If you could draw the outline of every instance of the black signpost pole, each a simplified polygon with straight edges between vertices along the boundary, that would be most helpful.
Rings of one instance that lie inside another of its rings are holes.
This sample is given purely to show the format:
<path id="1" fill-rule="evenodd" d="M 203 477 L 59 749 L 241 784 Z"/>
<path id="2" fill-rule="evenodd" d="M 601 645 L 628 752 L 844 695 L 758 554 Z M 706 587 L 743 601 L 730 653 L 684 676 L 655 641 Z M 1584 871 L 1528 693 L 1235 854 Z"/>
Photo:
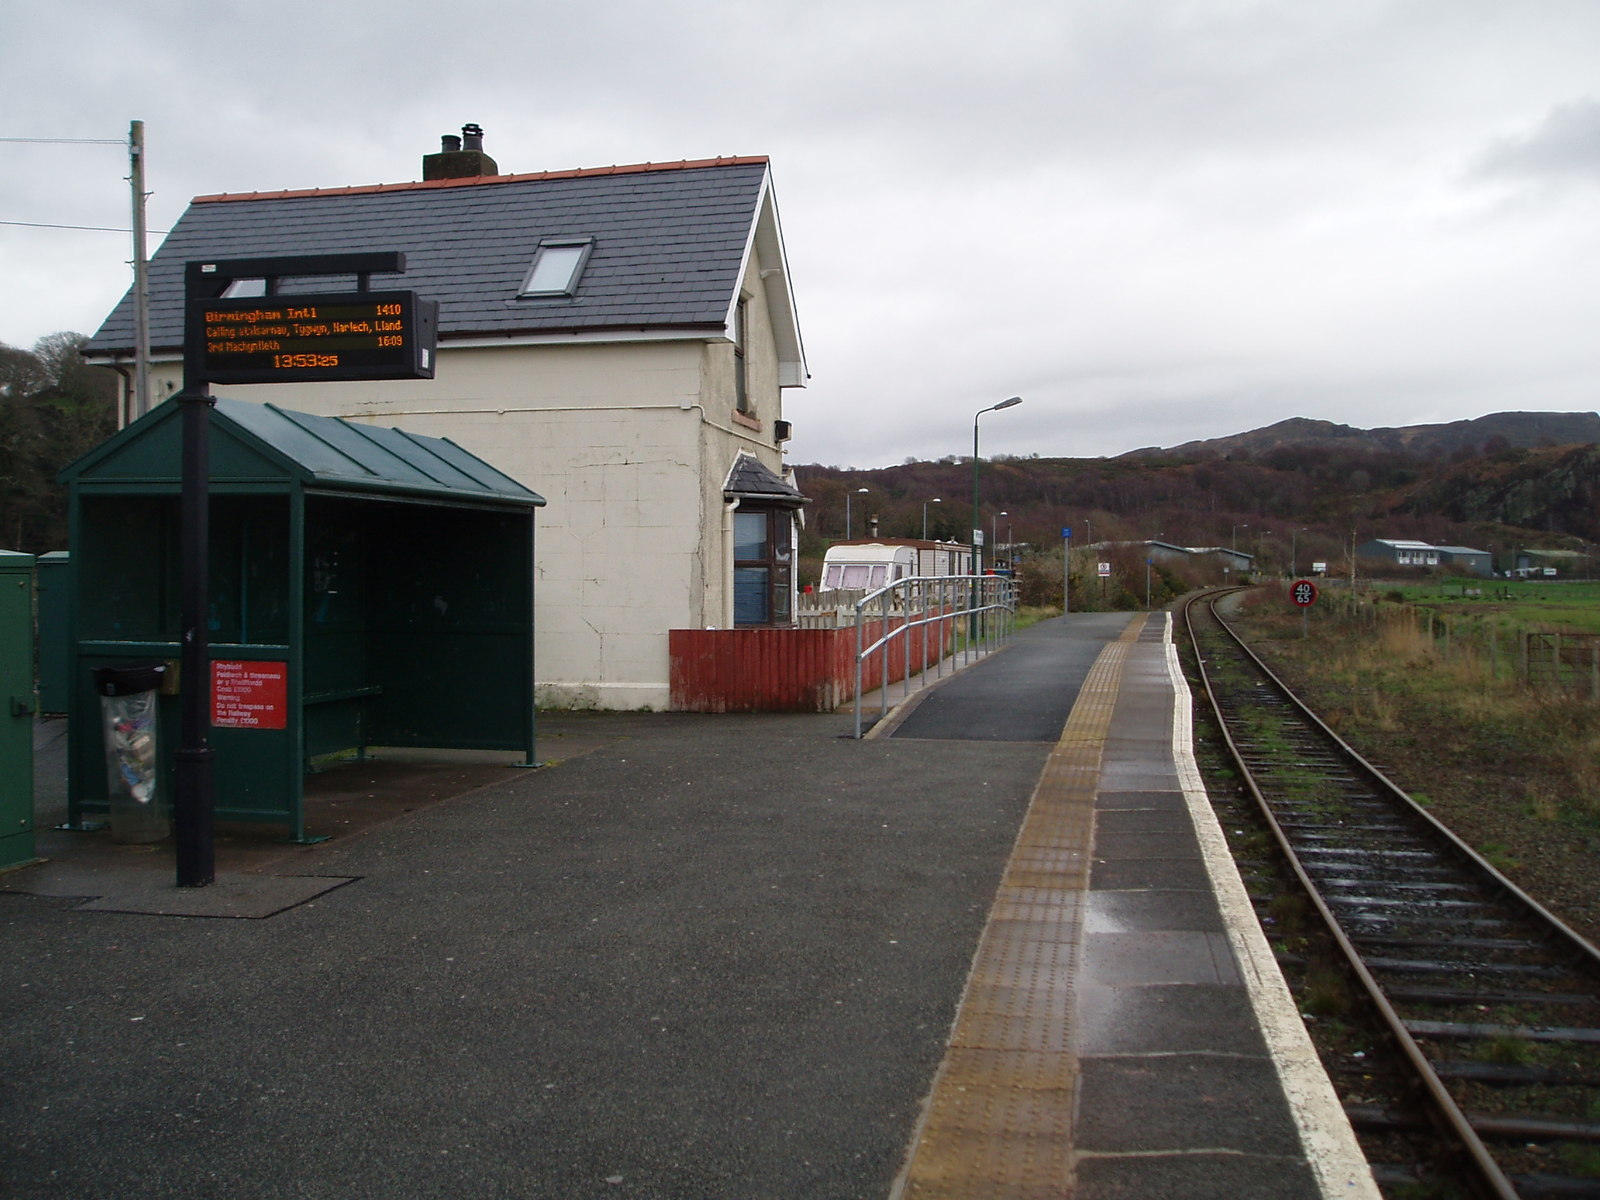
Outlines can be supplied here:
<path id="1" fill-rule="evenodd" d="M 214 402 L 204 370 L 203 327 L 198 323 L 199 301 L 218 286 L 191 262 L 187 267 L 183 389 L 175 399 L 182 408 L 182 457 L 180 517 L 180 607 L 181 611 L 180 742 L 175 755 L 173 815 L 177 887 L 201 887 L 214 882 L 214 761 L 208 738 L 209 638 L 206 609 L 209 586 L 209 427 Z"/>
<path id="2" fill-rule="evenodd" d="M 214 761 L 207 734 L 209 643 L 206 615 L 208 586 L 209 484 L 209 425 L 213 399 L 204 385 L 193 391 L 187 383 L 176 399 L 182 406 L 182 489 L 180 539 L 182 548 L 181 607 L 180 744 L 175 756 L 174 826 L 177 886 L 183 887 L 209 886 L 214 880 Z"/>
<path id="3" fill-rule="evenodd" d="M 406 269 L 403 252 L 376 252 L 188 262 L 185 275 L 184 386 L 175 399 L 183 409 L 180 522 L 181 594 L 180 743 L 175 755 L 173 813 L 177 886 L 198 887 L 214 883 L 215 764 L 208 737 L 212 688 L 208 625 L 209 571 L 209 432 L 214 400 L 210 384 L 433 377 L 437 306 L 406 293 L 370 293 L 370 274 L 400 274 Z M 312 292 L 278 314 L 280 278 L 355 274 L 361 290 L 353 296 Z M 240 279 L 261 279 L 267 299 L 224 300 L 230 285 Z M 319 305 L 336 310 L 354 300 L 359 311 L 348 321 L 316 316 Z"/>

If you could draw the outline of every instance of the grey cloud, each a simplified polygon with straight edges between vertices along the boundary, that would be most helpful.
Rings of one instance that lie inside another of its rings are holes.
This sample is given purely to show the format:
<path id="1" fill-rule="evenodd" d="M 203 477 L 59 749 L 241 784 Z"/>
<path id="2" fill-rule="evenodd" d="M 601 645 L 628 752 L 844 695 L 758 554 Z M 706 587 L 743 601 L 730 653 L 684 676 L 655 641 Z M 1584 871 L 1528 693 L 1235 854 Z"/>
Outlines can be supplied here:
<path id="1" fill-rule="evenodd" d="M 1600 181 L 1600 101 L 1587 97 L 1555 107 L 1532 131 L 1524 135 L 1499 139 L 1475 163 L 1475 173 L 1481 176 L 1544 179 L 1588 176 Z"/>

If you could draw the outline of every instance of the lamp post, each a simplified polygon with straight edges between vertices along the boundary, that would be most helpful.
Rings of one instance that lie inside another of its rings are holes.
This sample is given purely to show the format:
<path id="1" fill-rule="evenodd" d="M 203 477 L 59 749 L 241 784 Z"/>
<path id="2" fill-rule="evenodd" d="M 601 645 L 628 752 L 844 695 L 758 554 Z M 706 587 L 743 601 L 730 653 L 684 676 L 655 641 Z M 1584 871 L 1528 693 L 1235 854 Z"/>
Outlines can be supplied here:
<path id="1" fill-rule="evenodd" d="M 847 489 L 846 496 L 847 508 L 846 541 L 851 540 L 852 517 L 851 516 L 851 502 L 854 494 L 868 494 L 868 489 L 864 487 L 852 491 Z"/>
<path id="2" fill-rule="evenodd" d="M 928 537 L 928 504 L 941 503 L 941 498 L 936 497 L 923 501 L 922 512 L 922 538 L 925 542 Z"/>
<path id="3" fill-rule="evenodd" d="M 990 544 L 993 563 L 998 564 L 998 555 L 997 551 L 998 545 L 997 532 L 998 516 L 1009 516 L 1008 512 L 1003 510 L 992 515 Z"/>
<path id="4" fill-rule="evenodd" d="M 974 415 L 972 523 L 973 559 L 974 574 L 981 574 L 982 555 L 977 544 L 981 541 L 981 529 L 979 511 L 979 418 L 986 412 L 1003 410 L 1014 407 L 1022 403 L 1021 396 L 1014 396 L 979 411 Z"/>
<path id="5" fill-rule="evenodd" d="M 1232 525 L 1232 532 L 1230 542 L 1230 549 L 1236 552 L 1237 548 L 1237 530 L 1240 528 L 1249 528 L 1248 522 Z"/>
<path id="6" fill-rule="evenodd" d="M 971 595 L 971 612 L 969 618 L 969 641 L 975 644 L 977 640 L 979 595 L 980 582 L 977 577 L 982 574 L 982 553 L 979 545 L 981 541 L 979 475 L 979 419 L 984 413 L 1012 408 L 1022 403 L 1021 396 L 1013 396 L 977 412 L 974 417 L 973 456 L 972 520 L 971 525 L 973 576 Z"/>

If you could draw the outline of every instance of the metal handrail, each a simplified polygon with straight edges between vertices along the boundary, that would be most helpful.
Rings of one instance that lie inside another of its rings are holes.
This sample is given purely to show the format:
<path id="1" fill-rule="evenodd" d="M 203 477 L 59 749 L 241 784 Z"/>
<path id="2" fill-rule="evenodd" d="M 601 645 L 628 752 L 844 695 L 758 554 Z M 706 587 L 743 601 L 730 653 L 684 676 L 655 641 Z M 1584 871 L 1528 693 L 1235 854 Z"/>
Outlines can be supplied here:
<path id="1" fill-rule="evenodd" d="M 855 603 L 856 649 L 854 687 L 854 739 L 863 737 L 862 711 L 865 659 L 881 649 L 880 720 L 888 715 L 890 646 L 899 638 L 905 644 L 905 670 L 902 677 L 902 700 L 911 694 L 911 630 L 922 630 L 921 686 L 926 686 L 933 629 L 941 626 L 935 667 L 938 678 L 942 677 L 946 657 L 954 657 L 959 618 L 971 618 L 966 653 L 988 655 L 1015 632 L 1017 585 L 1010 577 L 987 575 L 908 576 L 869 593 Z M 881 620 L 880 636 L 870 645 L 865 645 L 865 623 L 870 617 Z M 876 601 L 879 609 L 874 614 L 869 607 Z"/>

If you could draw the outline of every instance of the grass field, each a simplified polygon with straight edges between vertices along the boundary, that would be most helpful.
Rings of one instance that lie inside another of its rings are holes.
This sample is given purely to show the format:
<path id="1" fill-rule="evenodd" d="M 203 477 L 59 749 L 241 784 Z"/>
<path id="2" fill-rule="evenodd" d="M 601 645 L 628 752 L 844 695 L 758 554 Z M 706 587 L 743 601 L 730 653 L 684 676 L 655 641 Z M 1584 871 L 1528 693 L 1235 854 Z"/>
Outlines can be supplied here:
<path id="1" fill-rule="evenodd" d="M 1371 591 L 1383 597 L 1403 597 L 1405 602 L 1453 616 L 1474 616 L 1493 619 L 1504 625 L 1549 632 L 1600 633 L 1600 582 L 1582 581 L 1552 583 L 1498 580 L 1451 580 L 1421 584 L 1373 585 Z"/>

